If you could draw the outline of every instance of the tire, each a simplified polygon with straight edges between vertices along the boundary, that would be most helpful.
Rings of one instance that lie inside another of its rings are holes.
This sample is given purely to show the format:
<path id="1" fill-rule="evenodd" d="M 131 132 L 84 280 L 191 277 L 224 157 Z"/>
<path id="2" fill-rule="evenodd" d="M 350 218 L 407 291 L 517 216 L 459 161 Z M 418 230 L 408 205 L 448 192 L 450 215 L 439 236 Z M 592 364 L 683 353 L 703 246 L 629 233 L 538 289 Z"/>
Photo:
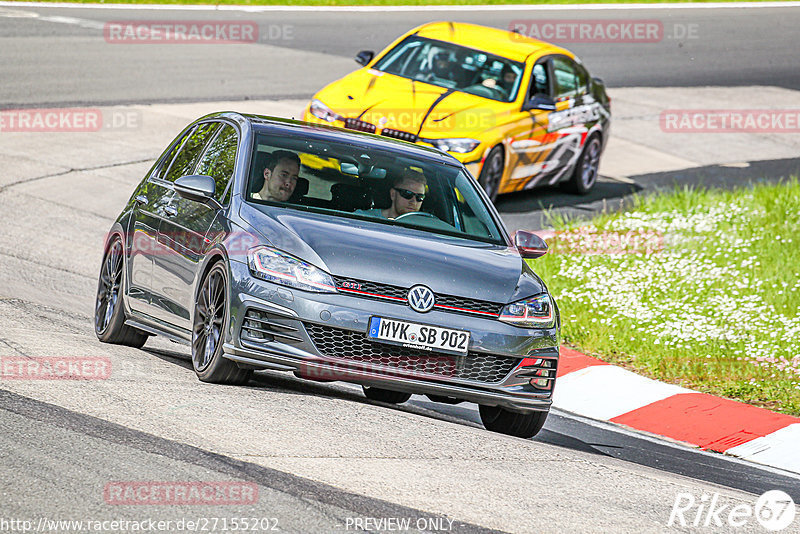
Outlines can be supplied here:
<path id="1" fill-rule="evenodd" d="M 125 324 L 126 318 L 124 308 L 124 252 L 123 245 L 119 237 L 114 237 L 109 246 L 104 256 L 99 277 L 94 316 L 95 333 L 101 342 L 130 346 L 136 348 L 142 348 L 149 335 Z"/>
<path id="2" fill-rule="evenodd" d="M 482 168 L 478 181 L 493 203 L 497 199 L 500 183 L 504 168 L 504 156 L 502 147 L 498 145 L 491 149 Z"/>
<path id="3" fill-rule="evenodd" d="M 571 177 L 566 183 L 567 188 L 572 192 L 577 194 L 584 195 L 588 194 L 595 185 L 598 175 L 598 171 L 601 149 L 601 143 L 599 135 L 593 135 L 587 141 L 581 154 Z"/>
<path id="4" fill-rule="evenodd" d="M 480 405 L 479 410 L 482 422 L 487 430 L 522 438 L 530 438 L 536 435 L 542 428 L 547 418 L 548 412 L 532 412 L 523 414 L 510 411 L 501 407 Z"/>
<path id="5" fill-rule="evenodd" d="M 203 278 L 200 288 L 195 298 L 193 326 L 192 331 L 192 365 L 199 380 L 205 382 L 235 385 L 241 385 L 247 383 L 252 375 L 252 369 L 241 369 L 233 362 L 223 357 L 223 346 L 225 327 L 229 320 L 228 276 L 225 264 L 221 260 L 212 266 Z"/>
<path id="6" fill-rule="evenodd" d="M 393 404 L 398 404 L 403 403 L 409 400 L 412 394 L 373 387 L 362 386 L 365 395 L 368 399 Z"/>

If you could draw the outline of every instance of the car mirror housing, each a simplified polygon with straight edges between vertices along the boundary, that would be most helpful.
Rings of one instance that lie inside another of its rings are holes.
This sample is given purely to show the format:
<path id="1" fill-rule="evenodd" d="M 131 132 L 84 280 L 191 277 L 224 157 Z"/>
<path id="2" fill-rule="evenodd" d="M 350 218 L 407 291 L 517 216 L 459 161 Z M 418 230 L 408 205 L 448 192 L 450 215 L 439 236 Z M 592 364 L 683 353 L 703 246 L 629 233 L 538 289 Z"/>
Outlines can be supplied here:
<path id="1" fill-rule="evenodd" d="M 556 105 L 554 100 L 548 96 L 540 94 L 537 94 L 531 99 L 525 102 L 523 106 L 523 111 L 533 110 L 552 111 L 556 109 Z"/>
<path id="2" fill-rule="evenodd" d="M 514 239 L 515 245 L 519 252 L 521 257 L 525 259 L 536 259 L 546 254 L 548 250 L 548 247 L 545 241 L 541 237 L 534 233 L 522 230 L 518 230 L 515 234 Z"/>
<path id="3" fill-rule="evenodd" d="M 359 65 L 365 66 L 372 60 L 375 54 L 373 51 L 365 50 L 361 51 L 356 55 L 355 60 Z"/>
<path id="4" fill-rule="evenodd" d="M 212 177 L 205 175 L 188 175 L 177 179 L 174 183 L 174 190 L 182 197 L 191 200 L 213 205 L 215 207 L 221 207 L 214 197 L 216 185 L 215 181 Z"/>

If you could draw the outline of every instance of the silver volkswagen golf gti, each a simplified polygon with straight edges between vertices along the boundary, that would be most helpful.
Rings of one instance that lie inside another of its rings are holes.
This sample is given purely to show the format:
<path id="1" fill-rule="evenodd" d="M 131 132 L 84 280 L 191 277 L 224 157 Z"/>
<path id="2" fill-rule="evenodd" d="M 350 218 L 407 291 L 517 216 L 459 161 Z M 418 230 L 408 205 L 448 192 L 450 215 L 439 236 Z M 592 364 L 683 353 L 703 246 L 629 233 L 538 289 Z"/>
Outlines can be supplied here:
<path id="1" fill-rule="evenodd" d="M 201 381 L 234 384 L 246 384 L 255 369 L 290 371 L 301 378 L 322 381 L 342 380 L 362 385 L 368 399 L 398 404 L 419 393 L 441 403 L 476 402 L 486 429 L 527 438 L 541 430 L 551 404 L 557 368 L 560 319 L 557 308 L 546 287 L 525 261 L 545 254 L 547 245 L 534 234 L 518 231 L 512 240 L 490 201 L 458 160 L 438 151 L 374 135 L 310 125 L 301 122 L 227 112 L 206 116 L 189 125 L 167 148 L 140 183 L 107 236 L 96 301 L 95 328 L 100 341 L 141 347 L 151 334 L 191 344 L 193 368 Z"/>

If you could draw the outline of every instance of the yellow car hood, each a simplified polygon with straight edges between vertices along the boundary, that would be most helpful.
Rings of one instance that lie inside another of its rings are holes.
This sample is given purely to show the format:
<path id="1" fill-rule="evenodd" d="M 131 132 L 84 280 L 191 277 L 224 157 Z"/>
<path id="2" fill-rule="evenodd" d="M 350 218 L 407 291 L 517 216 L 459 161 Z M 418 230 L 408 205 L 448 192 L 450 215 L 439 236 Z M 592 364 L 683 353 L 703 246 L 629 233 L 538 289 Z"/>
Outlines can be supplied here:
<path id="1" fill-rule="evenodd" d="M 349 118 L 356 118 L 374 125 L 380 130 L 387 128 L 417 134 L 422 138 L 471 137 L 495 125 L 501 116 L 509 114 L 509 104 L 457 91 L 450 91 L 445 88 L 369 69 L 361 69 L 325 87 L 315 97 L 337 114 Z"/>

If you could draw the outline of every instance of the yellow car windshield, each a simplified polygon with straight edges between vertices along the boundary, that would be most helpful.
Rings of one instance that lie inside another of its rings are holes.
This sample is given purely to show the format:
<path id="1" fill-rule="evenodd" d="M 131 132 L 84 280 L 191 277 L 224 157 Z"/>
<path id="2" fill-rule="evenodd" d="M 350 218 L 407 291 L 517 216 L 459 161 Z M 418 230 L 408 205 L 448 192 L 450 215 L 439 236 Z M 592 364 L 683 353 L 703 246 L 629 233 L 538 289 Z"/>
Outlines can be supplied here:
<path id="1" fill-rule="evenodd" d="M 414 35 L 406 38 L 387 53 L 374 65 L 374 69 L 406 78 L 503 102 L 512 102 L 517 94 L 522 76 L 523 64 L 484 52 L 442 41 L 425 38 Z"/>

